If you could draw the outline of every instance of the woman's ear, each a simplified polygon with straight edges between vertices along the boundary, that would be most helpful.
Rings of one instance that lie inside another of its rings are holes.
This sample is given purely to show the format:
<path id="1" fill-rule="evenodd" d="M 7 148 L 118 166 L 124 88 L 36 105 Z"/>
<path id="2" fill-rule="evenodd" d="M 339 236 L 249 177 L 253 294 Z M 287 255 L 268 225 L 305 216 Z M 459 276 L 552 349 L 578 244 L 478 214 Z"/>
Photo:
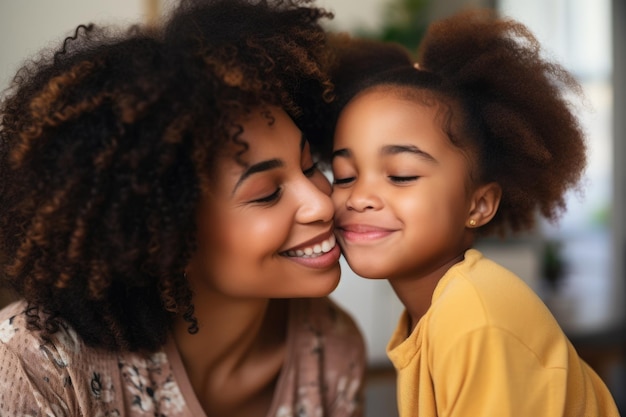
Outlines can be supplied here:
<path id="1" fill-rule="evenodd" d="M 502 190 L 499 184 L 494 182 L 492 182 L 481 186 L 476 189 L 473 194 L 470 209 L 466 223 L 466 226 L 470 228 L 474 228 L 482 226 L 488 223 L 495 215 L 498 209 L 502 194 Z"/>

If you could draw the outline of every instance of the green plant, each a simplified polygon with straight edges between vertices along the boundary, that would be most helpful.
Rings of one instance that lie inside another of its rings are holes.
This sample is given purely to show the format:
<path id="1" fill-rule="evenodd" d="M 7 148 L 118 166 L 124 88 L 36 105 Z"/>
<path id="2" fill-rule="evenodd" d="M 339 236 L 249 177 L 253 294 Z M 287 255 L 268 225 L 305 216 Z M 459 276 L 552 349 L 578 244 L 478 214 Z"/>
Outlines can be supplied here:
<path id="1" fill-rule="evenodd" d="M 360 36 L 378 39 L 383 41 L 394 42 L 401 44 L 415 54 L 418 46 L 426 30 L 428 23 L 428 15 L 427 11 L 432 0 L 391 0 L 385 7 L 382 25 L 379 30 L 374 32 L 362 31 L 357 31 Z"/>
<path id="2" fill-rule="evenodd" d="M 562 254 L 562 242 L 554 240 L 547 240 L 544 245 L 541 268 L 542 268 L 542 278 L 546 280 L 546 281 L 552 289 L 556 288 L 562 280 L 566 272 L 566 263 Z"/>

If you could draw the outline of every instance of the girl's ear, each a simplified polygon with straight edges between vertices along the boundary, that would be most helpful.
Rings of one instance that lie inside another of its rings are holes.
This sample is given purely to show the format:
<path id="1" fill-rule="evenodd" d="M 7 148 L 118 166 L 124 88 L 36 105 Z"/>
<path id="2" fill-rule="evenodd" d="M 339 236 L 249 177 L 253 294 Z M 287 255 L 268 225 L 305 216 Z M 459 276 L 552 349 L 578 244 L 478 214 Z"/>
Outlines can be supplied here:
<path id="1" fill-rule="evenodd" d="M 486 224 L 495 216 L 501 199 L 502 191 L 500 185 L 497 183 L 493 182 L 481 186 L 474 191 L 472 198 L 470 209 L 466 223 L 466 226 L 470 228 L 475 228 Z"/>

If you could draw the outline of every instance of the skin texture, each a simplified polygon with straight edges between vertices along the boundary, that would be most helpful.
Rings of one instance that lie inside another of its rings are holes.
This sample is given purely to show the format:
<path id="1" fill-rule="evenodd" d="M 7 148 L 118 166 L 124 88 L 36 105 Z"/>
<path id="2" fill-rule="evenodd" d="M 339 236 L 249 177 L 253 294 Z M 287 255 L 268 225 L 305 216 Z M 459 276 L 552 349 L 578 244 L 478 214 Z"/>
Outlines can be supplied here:
<path id="1" fill-rule="evenodd" d="M 473 240 L 473 228 L 488 222 L 495 214 L 500 196 L 499 187 L 494 184 L 478 185 L 470 184 L 471 158 L 452 143 L 442 129 L 439 120 L 439 105 L 427 105 L 402 97 L 393 88 L 374 88 L 359 95 L 346 106 L 339 118 L 336 131 L 332 166 L 334 178 L 333 202 L 335 206 L 337 236 L 347 261 L 355 272 L 369 278 L 387 278 L 411 314 L 415 324 L 430 305 L 430 297 L 438 281 L 448 268 L 463 258 L 464 251 L 470 247 Z"/>
<path id="2" fill-rule="evenodd" d="M 240 164 L 234 159 L 238 146 L 232 144 L 230 152 L 218 161 L 217 169 L 220 174 L 214 183 L 211 193 L 203 198 L 197 212 L 198 234 L 198 248 L 187 269 L 187 275 L 196 294 L 206 291 L 225 297 L 242 298 L 276 298 L 322 296 L 331 292 L 338 283 L 340 272 L 338 263 L 339 249 L 334 249 L 317 258 L 307 258 L 288 255 L 288 251 L 319 244 L 333 236 L 333 208 L 329 198 L 330 184 L 313 162 L 309 148 L 300 131 L 282 109 L 271 108 L 272 122 L 258 109 L 244 123 L 240 140 L 249 144 L 249 149 L 241 156 L 245 165 Z"/>
<path id="3" fill-rule="evenodd" d="M 210 193 L 204 197 L 197 212 L 198 247 L 187 268 L 187 276 L 193 291 L 200 337 L 189 334 L 185 320 L 179 319 L 174 328 L 174 337 L 194 389 L 208 415 L 251 416 L 265 414 L 270 406 L 276 381 L 285 358 L 286 316 L 284 297 L 325 296 L 335 288 L 339 280 L 339 246 L 332 244 L 324 255 L 307 259 L 289 255 L 288 251 L 321 243 L 333 235 L 333 207 L 330 198 L 330 184 L 314 164 L 301 132 L 282 109 L 273 107 L 269 119 L 267 111 L 258 109 L 240 123 L 243 129 L 240 140 L 248 144 L 247 150 L 236 159 L 241 147 L 235 145 L 217 161 L 218 174 Z"/>

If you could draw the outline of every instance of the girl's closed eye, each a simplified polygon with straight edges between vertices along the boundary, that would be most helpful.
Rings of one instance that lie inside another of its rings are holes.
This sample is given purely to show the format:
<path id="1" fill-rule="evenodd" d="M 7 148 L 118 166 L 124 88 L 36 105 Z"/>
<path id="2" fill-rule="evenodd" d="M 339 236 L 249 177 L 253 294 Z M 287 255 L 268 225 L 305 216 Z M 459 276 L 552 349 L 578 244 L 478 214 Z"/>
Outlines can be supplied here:
<path id="1" fill-rule="evenodd" d="M 343 185 L 348 185 L 356 179 L 356 173 L 354 168 L 348 163 L 341 158 L 337 158 L 332 164 L 333 184 L 338 186 Z"/>
<path id="2" fill-rule="evenodd" d="M 348 184 L 354 181 L 355 179 L 355 177 L 347 177 L 339 178 L 336 176 L 335 176 L 333 181 L 333 185 L 343 185 Z"/>
<path id="3" fill-rule="evenodd" d="M 404 184 L 416 181 L 421 177 L 416 175 L 412 176 L 403 176 L 389 175 L 388 177 L 392 182 L 400 184 Z"/>

